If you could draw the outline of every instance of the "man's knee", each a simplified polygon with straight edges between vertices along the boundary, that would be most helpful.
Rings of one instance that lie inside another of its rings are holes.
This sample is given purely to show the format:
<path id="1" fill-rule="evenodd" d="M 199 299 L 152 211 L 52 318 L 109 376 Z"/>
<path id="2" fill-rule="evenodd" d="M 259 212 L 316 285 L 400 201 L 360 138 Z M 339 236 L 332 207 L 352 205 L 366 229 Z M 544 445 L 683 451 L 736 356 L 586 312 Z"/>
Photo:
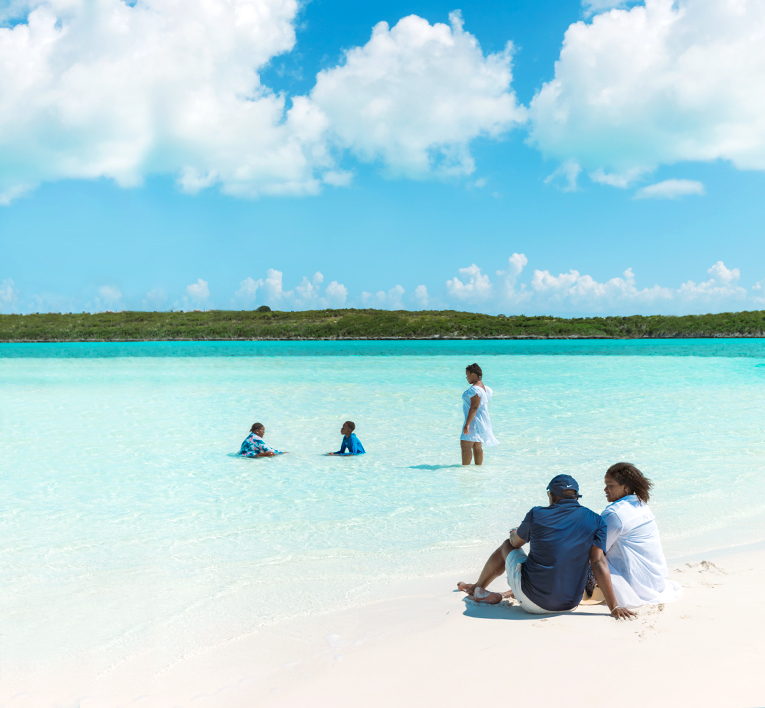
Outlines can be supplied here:
<path id="1" fill-rule="evenodd" d="M 507 538 L 500 547 L 499 550 L 504 560 L 506 560 L 511 551 L 515 549 Z"/>

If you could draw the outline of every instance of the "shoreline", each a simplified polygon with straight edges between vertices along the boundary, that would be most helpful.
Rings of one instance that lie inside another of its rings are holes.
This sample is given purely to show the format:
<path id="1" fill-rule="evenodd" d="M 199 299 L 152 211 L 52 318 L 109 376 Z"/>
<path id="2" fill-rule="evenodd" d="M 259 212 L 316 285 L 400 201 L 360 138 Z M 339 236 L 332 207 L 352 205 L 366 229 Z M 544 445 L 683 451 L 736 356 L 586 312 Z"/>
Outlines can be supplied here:
<path id="1" fill-rule="evenodd" d="M 81 708 L 108 708 L 138 701 L 144 706 L 159 708 L 169 705 L 210 708 L 248 708 L 254 705 L 282 708 L 411 705 L 423 703 L 457 708 L 466 701 L 510 697 L 514 705 L 559 706 L 562 682 L 549 680 L 551 661 L 559 660 L 566 675 L 583 679 L 569 682 L 565 706 L 604 706 L 609 702 L 598 698 L 619 693 L 625 666 L 640 667 L 642 688 L 632 682 L 619 704 L 637 707 L 649 700 L 658 706 L 761 706 L 762 690 L 756 677 L 763 656 L 755 640 L 765 621 L 747 616 L 762 579 L 762 568 L 765 552 L 730 553 L 726 561 L 673 565 L 670 575 L 684 584 L 684 596 L 668 606 L 642 608 L 635 622 L 615 622 L 602 607 L 581 608 L 575 613 L 543 617 L 528 615 L 514 606 L 481 607 L 465 601 L 463 594 L 452 591 L 447 576 L 416 582 L 410 594 L 320 616 L 287 621 L 249 637 L 238 639 L 159 671 L 142 657 L 133 657 L 86 687 L 74 687 L 69 699 L 79 696 Z M 693 686 L 676 679 L 686 673 L 714 677 Z M 618 655 L 616 670 L 610 675 L 602 668 L 606 657 Z M 27 701 L 27 705 L 55 705 L 53 694 L 48 703 Z M 28 698 L 43 698 L 38 691 L 27 691 Z M 493 587 L 505 588 L 498 580 Z"/>
<path id="2" fill-rule="evenodd" d="M 690 555 L 670 563 L 670 577 L 683 585 L 683 596 L 673 604 L 640 607 L 636 621 L 614 621 L 603 606 L 585 606 L 571 613 L 543 616 L 529 615 L 510 603 L 490 607 L 475 605 L 453 589 L 458 579 L 452 573 L 414 579 L 393 589 L 389 598 L 329 612 L 289 619 L 211 648 L 169 667 L 153 663 L 150 648 L 86 680 L 87 667 L 77 665 L 79 677 L 61 670 L 53 676 L 3 677 L 0 703 L 40 708 L 74 702 L 82 708 L 112 708 L 136 702 L 147 708 L 185 707 L 204 708 L 322 708 L 410 706 L 422 703 L 457 708 L 467 702 L 503 698 L 518 706 L 604 708 L 618 695 L 620 706 L 639 708 L 649 702 L 662 708 L 688 704 L 698 708 L 726 705 L 754 707 L 765 705 L 765 692 L 757 678 L 765 651 L 759 638 L 765 630 L 765 619 L 755 609 L 765 577 L 765 541 Z M 285 588 L 298 602 L 305 588 Z M 506 590 L 505 578 L 499 578 L 491 588 Z M 705 677 L 694 682 L 677 679 L 684 676 Z M 556 664 L 563 673 L 554 679 Z"/>
<path id="3" fill-rule="evenodd" d="M 174 338 L 140 339 L 49 339 L 1 340 L 0 344 L 94 344 L 99 343 L 142 344 L 158 342 L 179 342 L 184 343 L 207 342 L 288 342 L 309 341 L 313 342 L 388 341 L 421 341 L 425 342 L 444 341 L 527 341 L 532 340 L 555 341 L 583 340 L 590 341 L 686 340 L 697 339 L 711 340 L 730 339 L 765 339 L 765 333 L 759 334 L 715 334 L 709 335 L 697 334 L 662 336 L 625 336 L 621 337 L 600 335 L 587 336 L 583 335 L 549 336 L 541 335 L 488 336 L 482 337 L 451 337 L 436 335 L 429 337 L 288 337 L 274 338 L 264 337 L 242 338 Z"/>

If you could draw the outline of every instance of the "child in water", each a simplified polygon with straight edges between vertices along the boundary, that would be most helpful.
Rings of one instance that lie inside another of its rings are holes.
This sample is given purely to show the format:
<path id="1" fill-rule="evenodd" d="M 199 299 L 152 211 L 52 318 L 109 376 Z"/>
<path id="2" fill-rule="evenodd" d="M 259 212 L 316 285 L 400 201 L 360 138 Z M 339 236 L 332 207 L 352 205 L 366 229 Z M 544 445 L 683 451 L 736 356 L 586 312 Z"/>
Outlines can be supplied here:
<path id="1" fill-rule="evenodd" d="M 271 457 L 285 453 L 270 447 L 265 444 L 263 440 L 265 433 L 265 428 L 263 424 L 259 423 L 255 423 L 251 428 L 250 433 L 241 446 L 239 455 L 247 457 Z"/>
<path id="2" fill-rule="evenodd" d="M 343 425 L 340 432 L 344 437 L 342 442 L 341 449 L 337 452 L 331 452 L 327 455 L 353 455 L 364 454 L 365 451 L 361 443 L 354 433 L 355 425 L 352 421 L 346 421 Z"/>

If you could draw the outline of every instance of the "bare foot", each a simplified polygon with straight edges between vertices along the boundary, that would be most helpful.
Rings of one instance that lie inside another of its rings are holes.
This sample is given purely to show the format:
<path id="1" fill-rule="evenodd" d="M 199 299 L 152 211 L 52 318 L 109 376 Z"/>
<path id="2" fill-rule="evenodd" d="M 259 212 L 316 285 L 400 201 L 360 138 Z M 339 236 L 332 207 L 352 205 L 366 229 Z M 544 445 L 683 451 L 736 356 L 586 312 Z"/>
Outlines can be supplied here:
<path id="1" fill-rule="evenodd" d="M 493 605 L 498 604 L 502 601 L 503 598 L 501 594 L 494 592 L 490 592 L 480 587 L 474 587 L 473 598 L 476 603 Z"/>
<path id="2" fill-rule="evenodd" d="M 508 599 L 515 599 L 515 597 L 511 589 L 501 594 L 503 598 Z"/>
<path id="3" fill-rule="evenodd" d="M 459 590 L 466 593 L 472 597 L 474 591 L 475 585 L 473 584 L 465 583 L 460 581 L 457 584 L 458 591 Z"/>

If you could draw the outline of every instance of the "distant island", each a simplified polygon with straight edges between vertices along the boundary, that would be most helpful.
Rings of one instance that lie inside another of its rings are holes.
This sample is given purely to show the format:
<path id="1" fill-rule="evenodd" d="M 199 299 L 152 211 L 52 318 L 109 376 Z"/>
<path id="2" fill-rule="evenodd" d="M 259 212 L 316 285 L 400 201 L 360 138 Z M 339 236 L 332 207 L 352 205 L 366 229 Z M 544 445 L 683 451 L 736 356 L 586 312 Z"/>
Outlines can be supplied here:
<path id="1" fill-rule="evenodd" d="M 200 340 L 326 340 L 379 339 L 517 339 L 611 338 L 765 337 L 765 310 L 703 315 L 562 318 L 549 316 L 500 315 L 495 316 L 454 311 L 394 311 L 367 309 L 349 309 L 285 312 L 262 307 L 257 310 L 239 311 L 218 310 L 185 312 L 123 312 L 52 314 L 0 315 L 0 342 L 88 342 Z"/>

